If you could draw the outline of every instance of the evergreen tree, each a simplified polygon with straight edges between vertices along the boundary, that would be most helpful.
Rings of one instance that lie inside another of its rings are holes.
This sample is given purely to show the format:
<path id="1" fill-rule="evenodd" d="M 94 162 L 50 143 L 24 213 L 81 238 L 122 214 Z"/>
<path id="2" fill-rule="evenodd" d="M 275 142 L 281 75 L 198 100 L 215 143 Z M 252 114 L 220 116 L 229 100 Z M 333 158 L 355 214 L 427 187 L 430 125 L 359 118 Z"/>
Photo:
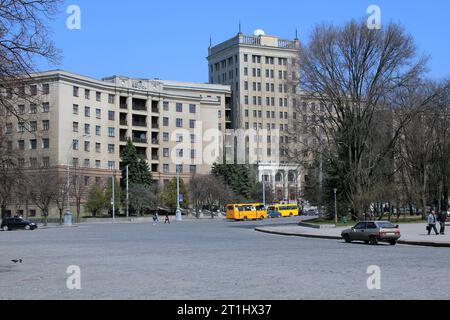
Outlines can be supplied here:
<path id="1" fill-rule="evenodd" d="M 129 168 L 129 184 L 139 184 L 144 185 L 150 187 L 153 182 L 153 178 L 148 163 L 144 160 L 139 158 L 135 147 L 131 141 L 131 139 L 128 139 L 127 144 L 122 155 L 122 165 L 123 163 L 121 185 L 122 189 L 125 189 L 126 185 L 126 166 L 130 167 Z"/>
<path id="2" fill-rule="evenodd" d="M 241 196 L 243 199 L 250 200 L 252 196 L 252 192 L 256 180 L 253 173 L 251 168 L 247 165 L 223 164 L 214 164 L 212 171 L 213 175 L 222 177 L 227 185 L 229 185 L 237 196 Z"/>
<path id="3" fill-rule="evenodd" d="M 176 178 L 172 178 L 170 182 L 165 185 L 160 195 L 160 200 L 163 205 L 173 210 L 177 209 L 177 182 Z M 189 203 L 188 195 L 184 181 L 180 177 L 180 192 L 183 196 L 183 200 L 180 204 L 180 206 L 186 208 Z"/>

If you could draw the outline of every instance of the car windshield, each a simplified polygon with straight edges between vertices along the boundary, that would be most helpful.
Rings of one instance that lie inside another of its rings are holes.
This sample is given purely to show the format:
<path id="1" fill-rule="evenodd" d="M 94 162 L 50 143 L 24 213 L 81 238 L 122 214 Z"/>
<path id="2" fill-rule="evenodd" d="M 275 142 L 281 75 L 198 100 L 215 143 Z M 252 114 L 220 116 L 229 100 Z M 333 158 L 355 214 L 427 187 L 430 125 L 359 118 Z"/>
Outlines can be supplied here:
<path id="1" fill-rule="evenodd" d="M 381 228 L 387 229 L 392 228 L 396 228 L 396 226 L 389 222 L 378 222 L 378 226 Z"/>

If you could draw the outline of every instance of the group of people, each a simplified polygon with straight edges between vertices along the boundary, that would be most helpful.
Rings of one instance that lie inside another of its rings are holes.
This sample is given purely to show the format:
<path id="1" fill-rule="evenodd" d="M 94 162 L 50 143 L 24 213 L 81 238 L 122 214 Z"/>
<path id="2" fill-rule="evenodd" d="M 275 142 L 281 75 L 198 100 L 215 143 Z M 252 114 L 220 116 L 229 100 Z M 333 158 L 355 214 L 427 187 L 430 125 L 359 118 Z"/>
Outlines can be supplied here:
<path id="1" fill-rule="evenodd" d="M 156 225 L 159 221 L 158 213 L 156 212 L 154 212 L 153 217 L 153 225 Z M 165 220 L 164 224 L 168 223 L 169 224 L 170 224 L 170 220 L 169 215 L 167 212 L 165 215 Z"/>
<path id="2" fill-rule="evenodd" d="M 430 235 L 432 230 L 438 235 L 440 234 L 443 235 L 445 234 L 445 224 L 447 220 L 448 216 L 446 215 L 448 215 L 446 211 L 442 211 L 438 216 L 434 210 L 432 210 L 428 216 L 427 221 L 427 227 L 428 235 Z M 440 226 L 440 231 L 438 232 L 436 225 L 438 222 Z"/>

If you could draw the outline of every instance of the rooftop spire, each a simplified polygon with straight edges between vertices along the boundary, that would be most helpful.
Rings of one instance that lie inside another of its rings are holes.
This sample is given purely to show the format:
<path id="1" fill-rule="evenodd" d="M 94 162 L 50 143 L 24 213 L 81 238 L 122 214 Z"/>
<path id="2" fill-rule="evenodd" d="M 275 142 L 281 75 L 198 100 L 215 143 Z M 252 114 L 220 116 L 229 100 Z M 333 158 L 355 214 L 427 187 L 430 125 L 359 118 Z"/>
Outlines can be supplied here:
<path id="1" fill-rule="evenodd" d="M 239 34 L 241 34 L 242 33 L 241 22 L 239 19 Z"/>

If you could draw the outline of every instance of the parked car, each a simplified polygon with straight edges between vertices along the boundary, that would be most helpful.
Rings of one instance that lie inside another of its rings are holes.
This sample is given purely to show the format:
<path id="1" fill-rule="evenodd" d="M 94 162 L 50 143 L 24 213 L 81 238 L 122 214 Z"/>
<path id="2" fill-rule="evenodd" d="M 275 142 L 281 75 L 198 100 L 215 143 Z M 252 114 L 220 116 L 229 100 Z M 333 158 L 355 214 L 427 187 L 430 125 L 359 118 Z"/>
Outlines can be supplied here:
<path id="1" fill-rule="evenodd" d="M 22 218 L 4 218 L 2 222 L 0 228 L 1 230 L 5 231 L 17 229 L 33 230 L 37 229 L 37 225 L 34 223 L 29 221 Z"/>
<path id="2" fill-rule="evenodd" d="M 387 242 L 391 245 L 396 245 L 397 241 L 401 236 L 401 233 L 398 225 L 394 225 L 387 221 L 363 221 L 354 226 L 353 228 L 344 230 L 341 235 L 345 242 L 349 243 L 355 240 L 362 241 L 375 245 L 379 242 Z"/>
<path id="3" fill-rule="evenodd" d="M 275 210 L 268 210 L 267 212 L 268 218 L 280 218 L 282 217 L 281 213 Z"/>
<path id="4" fill-rule="evenodd" d="M 309 210 L 305 210 L 304 215 L 307 216 L 318 216 L 319 214 L 318 209 L 307 209 Z"/>

